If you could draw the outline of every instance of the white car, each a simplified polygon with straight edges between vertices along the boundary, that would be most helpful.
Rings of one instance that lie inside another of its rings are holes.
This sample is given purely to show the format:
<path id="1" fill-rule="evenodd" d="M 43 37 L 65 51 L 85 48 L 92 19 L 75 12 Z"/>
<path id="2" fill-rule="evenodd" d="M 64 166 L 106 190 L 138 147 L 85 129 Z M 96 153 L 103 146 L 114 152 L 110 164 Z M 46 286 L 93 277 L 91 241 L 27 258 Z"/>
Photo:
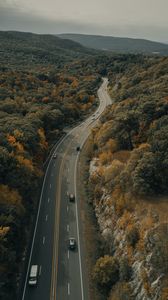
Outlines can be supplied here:
<path id="1" fill-rule="evenodd" d="M 75 250 L 76 248 L 76 239 L 74 237 L 70 237 L 69 239 L 69 243 L 68 246 L 70 250 Z"/>

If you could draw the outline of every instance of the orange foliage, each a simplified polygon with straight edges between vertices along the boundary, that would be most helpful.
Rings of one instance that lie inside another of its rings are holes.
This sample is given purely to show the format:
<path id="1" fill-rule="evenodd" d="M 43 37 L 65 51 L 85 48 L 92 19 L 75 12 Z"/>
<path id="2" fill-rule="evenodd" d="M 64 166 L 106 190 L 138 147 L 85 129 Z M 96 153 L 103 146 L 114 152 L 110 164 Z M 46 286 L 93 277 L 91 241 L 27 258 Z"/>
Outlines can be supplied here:
<path id="1" fill-rule="evenodd" d="M 14 145 L 16 141 L 16 138 L 14 136 L 7 134 L 7 138 L 8 142 L 12 145 Z"/>
<path id="2" fill-rule="evenodd" d="M 24 148 L 22 144 L 20 142 L 16 141 L 16 140 L 15 136 L 14 136 L 7 134 L 7 139 L 10 144 L 14 147 L 15 147 L 18 152 L 24 152 Z M 16 132 L 16 136 L 18 134 L 17 130 Z"/>
<path id="3" fill-rule="evenodd" d="M 101 152 L 103 153 L 99 154 L 99 159 L 102 164 L 106 164 L 110 161 L 112 160 L 112 153 L 109 151 L 105 152 Z"/>
<path id="4" fill-rule="evenodd" d="M 45 133 L 43 128 L 39 128 L 38 130 L 38 134 L 40 138 L 40 144 L 41 148 L 47 149 L 48 145 L 47 141 L 46 140 Z"/>
<path id="5" fill-rule="evenodd" d="M 128 226 L 128 223 L 129 225 L 132 221 L 132 215 L 129 211 L 125 210 L 122 216 L 119 220 L 118 224 L 119 228 L 123 229 Z"/>
<path id="6" fill-rule="evenodd" d="M 70 85 L 74 88 L 76 88 L 79 84 L 76 78 L 74 78 L 72 84 Z"/>
<path id="7" fill-rule="evenodd" d="M 111 138 L 107 141 L 106 146 L 106 148 L 112 152 L 118 151 L 117 150 L 117 146 L 118 148 L 117 143 L 118 142 L 114 139 L 111 139 Z"/>
<path id="8" fill-rule="evenodd" d="M 22 201 L 22 199 L 20 195 L 17 191 L 13 190 L 6 185 L 0 185 L 0 203 L 9 204 L 16 206 L 18 208 L 23 210 Z"/>
<path id="9" fill-rule="evenodd" d="M 32 161 L 32 160 L 22 157 L 24 156 L 18 155 L 17 154 L 16 158 L 20 164 L 25 166 L 27 168 L 32 172 L 34 171 L 34 167 Z"/>
<path id="10" fill-rule="evenodd" d="M 127 150 L 123 150 L 121 151 L 120 151 L 113 153 L 113 159 L 115 159 L 119 160 L 119 161 L 124 163 L 127 162 L 130 157 L 131 153 L 132 152 Z"/>

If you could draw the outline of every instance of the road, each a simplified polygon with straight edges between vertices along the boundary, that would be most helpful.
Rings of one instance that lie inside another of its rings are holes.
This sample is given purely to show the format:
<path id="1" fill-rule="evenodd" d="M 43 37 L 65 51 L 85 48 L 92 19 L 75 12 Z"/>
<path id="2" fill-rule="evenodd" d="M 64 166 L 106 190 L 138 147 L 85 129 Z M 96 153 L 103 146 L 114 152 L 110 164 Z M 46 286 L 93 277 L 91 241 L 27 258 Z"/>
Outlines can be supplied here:
<path id="1" fill-rule="evenodd" d="M 111 104 L 111 100 L 107 92 L 107 87 L 108 81 L 105 77 L 101 86 L 98 91 L 98 95 L 100 102 L 99 107 L 95 113 L 81 124 L 76 127 L 69 132 L 56 147 L 55 152 L 57 155 L 56 159 L 51 158 L 48 164 L 42 188 L 37 216 L 28 267 L 23 291 L 22 300 L 88 300 L 88 292 L 86 280 L 84 275 L 85 267 L 85 263 L 83 258 L 80 238 L 81 230 L 81 224 L 79 206 L 79 201 L 76 188 L 77 164 L 79 153 L 76 149 L 78 145 L 82 146 L 86 140 L 90 133 L 90 129 L 96 125 L 101 114 L 107 105 Z M 32 264 L 37 264 L 39 267 L 38 283 L 36 287 L 31 287 L 28 285 L 29 269 Z M 69 237 L 75 237 L 77 244 L 77 248 L 74 252 L 68 249 L 68 241 Z M 67 193 L 74 193 L 76 198 L 74 203 L 69 201 Z"/>

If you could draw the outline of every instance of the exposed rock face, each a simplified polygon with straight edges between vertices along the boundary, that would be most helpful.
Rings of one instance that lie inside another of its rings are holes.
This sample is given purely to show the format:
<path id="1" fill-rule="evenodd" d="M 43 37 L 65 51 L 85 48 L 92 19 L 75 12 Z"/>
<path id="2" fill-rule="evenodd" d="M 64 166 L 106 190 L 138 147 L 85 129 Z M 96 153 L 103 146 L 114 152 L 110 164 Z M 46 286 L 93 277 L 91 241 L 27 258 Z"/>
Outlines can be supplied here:
<path id="1" fill-rule="evenodd" d="M 148 202 L 141 205 L 135 205 L 125 208 L 121 215 L 116 212 L 116 201 L 108 188 L 103 186 L 99 182 L 99 195 L 95 194 L 94 203 L 95 212 L 101 233 L 104 240 L 107 245 L 111 255 L 114 255 L 119 261 L 126 258 L 131 266 L 132 272 L 128 282 L 131 289 L 131 299 L 142 300 L 166 300 L 162 296 L 163 282 L 167 281 L 168 271 L 168 224 L 165 219 L 160 220 L 159 212 L 155 211 L 155 209 L 148 206 Z M 90 166 L 90 181 L 96 186 L 95 181 L 99 181 L 100 173 L 100 167 L 98 159 L 92 159 Z M 108 167 L 105 166 L 104 169 Z"/>

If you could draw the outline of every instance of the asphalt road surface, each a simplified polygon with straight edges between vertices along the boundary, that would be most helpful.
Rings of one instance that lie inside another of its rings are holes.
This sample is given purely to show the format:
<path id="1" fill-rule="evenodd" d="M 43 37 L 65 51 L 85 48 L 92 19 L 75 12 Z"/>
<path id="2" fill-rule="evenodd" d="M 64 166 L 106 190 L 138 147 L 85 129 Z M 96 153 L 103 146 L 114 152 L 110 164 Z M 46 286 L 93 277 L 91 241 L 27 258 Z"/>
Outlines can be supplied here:
<path id="1" fill-rule="evenodd" d="M 105 77 L 101 86 L 98 91 L 98 96 L 100 101 L 100 105 L 95 113 L 81 124 L 70 131 L 57 146 L 55 150 L 57 157 L 50 159 L 43 183 L 37 217 L 32 244 L 29 261 L 22 298 L 22 300 L 88 300 L 88 293 L 87 286 L 84 274 L 85 264 L 83 258 L 80 239 L 80 227 L 81 222 L 79 208 L 79 201 L 76 186 L 76 172 L 79 153 L 76 149 L 77 145 L 81 147 L 89 135 L 90 129 L 96 125 L 101 114 L 107 105 L 111 104 L 111 100 L 107 92 L 107 87 L 108 81 Z M 30 268 L 33 263 L 39 265 L 38 281 L 37 286 L 29 286 L 28 281 Z M 75 250 L 68 249 L 68 241 L 69 237 L 75 237 L 77 245 Z M 75 202 L 70 202 L 67 194 L 72 193 L 75 195 Z"/>

